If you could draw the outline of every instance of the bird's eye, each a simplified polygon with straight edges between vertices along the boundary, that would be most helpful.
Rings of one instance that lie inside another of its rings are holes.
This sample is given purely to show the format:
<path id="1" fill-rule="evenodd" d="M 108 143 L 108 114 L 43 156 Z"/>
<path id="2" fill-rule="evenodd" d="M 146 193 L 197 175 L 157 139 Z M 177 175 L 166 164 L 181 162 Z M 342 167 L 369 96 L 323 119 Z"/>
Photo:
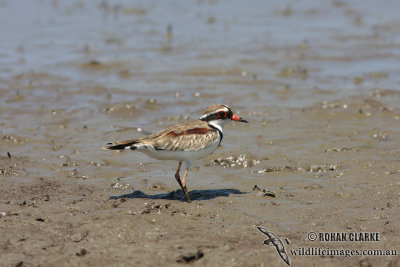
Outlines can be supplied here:
<path id="1" fill-rule="evenodd" d="M 218 117 L 222 119 L 226 118 L 227 114 L 227 113 L 223 111 L 219 111 L 221 112 L 218 112 Z"/>

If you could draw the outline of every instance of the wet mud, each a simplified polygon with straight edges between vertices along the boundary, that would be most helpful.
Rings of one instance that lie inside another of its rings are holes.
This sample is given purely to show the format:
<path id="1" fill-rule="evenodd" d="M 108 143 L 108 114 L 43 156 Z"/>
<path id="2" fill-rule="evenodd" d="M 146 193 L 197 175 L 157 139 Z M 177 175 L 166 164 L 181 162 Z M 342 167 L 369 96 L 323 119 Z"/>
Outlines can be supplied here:
<path id="1" fill-rule="evenodd" d="M 400 78 L 398 2 L 382 5 L 374 2 L 314 1 L 286 3 L 255 1 L 248 5 L 218 1 L 118 3 L 107 1 L 0 1 L 0 25 L 13 25 L 0 28 L 2 35 L 7 37 L 0 49 L 0 266 L 98 266 L 100 261 L 103 266 L 183 266 L 286 266 L 274 247 L 262 245 L 265 238 L 255 227 L 261 225 L 281 238 L 291 240 L 285 250 L 313 247 L 353 250 L 382 249 L 400 249 L 400 179 Z M 193 164 L 187 183 L 193 202 L 188 204 L 174 177 L 178 162 L 152 160 L 143 154 L 130 151 L 114 152 L 101 150 L 102 146 L 110 141 L 138 138 L 178 122 L 199 117 L 207 106 L 216 103 L 226 104 L 251 123 L 245 125 L 232 123 L 225 127 L 222 145 L 215 153 Z M 293 256 L 289 254 L 292 266 L 399 266 L 398 256 Z M 380 232 L 380 242 L 312 242 L 306 239 L 309 232 Z"/>

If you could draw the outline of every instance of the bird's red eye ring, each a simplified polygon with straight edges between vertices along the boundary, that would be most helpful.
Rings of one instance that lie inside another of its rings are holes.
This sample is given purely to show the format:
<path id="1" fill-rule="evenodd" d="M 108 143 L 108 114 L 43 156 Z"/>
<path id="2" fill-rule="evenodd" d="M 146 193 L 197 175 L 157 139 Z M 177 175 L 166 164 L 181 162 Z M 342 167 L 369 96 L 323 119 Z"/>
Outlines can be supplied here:
<path id="1" fill-rule="evenodd" d="M 219 111 L 221 112 L 218 112 L 218 117 L 222 119 L 223 119 L 227 117 L 227 113 L 223 111 Z"/>

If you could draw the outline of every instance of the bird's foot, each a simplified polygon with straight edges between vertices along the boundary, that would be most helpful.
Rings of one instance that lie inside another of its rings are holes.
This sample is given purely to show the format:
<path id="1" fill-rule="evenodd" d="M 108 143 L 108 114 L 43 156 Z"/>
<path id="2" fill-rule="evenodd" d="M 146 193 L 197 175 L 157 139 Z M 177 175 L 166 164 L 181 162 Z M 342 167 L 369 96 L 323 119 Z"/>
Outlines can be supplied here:
<path id="1" fill-rule="evenodd" d="M 185 196 L 187 203 L 191 203 L 192 201 L 190 197 L 189 192 L 186 190 L 188 189 L 184 190 Z"/>

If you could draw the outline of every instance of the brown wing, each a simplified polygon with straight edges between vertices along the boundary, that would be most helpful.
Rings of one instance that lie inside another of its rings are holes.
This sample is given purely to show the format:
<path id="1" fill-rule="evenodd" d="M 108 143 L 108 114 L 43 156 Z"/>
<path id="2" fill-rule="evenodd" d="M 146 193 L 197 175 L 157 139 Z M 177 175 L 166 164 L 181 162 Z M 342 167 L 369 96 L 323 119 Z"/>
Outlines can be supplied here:
<path id="1" fill-rule="evenodd" d="M 159 149 L 174 151 L 194 150 L 195 151 L 204 149 L 209 146 L 212 142 L 218 140 L 219 136 L 217 131 L 209 127 L 207 122 L 204 122 L 199 120 L 195 120 L 173 126 L 170 127 L 160 132 L 138 140 L 140 142 L 146 144 L 151 144 L 154 148 Z"/>

